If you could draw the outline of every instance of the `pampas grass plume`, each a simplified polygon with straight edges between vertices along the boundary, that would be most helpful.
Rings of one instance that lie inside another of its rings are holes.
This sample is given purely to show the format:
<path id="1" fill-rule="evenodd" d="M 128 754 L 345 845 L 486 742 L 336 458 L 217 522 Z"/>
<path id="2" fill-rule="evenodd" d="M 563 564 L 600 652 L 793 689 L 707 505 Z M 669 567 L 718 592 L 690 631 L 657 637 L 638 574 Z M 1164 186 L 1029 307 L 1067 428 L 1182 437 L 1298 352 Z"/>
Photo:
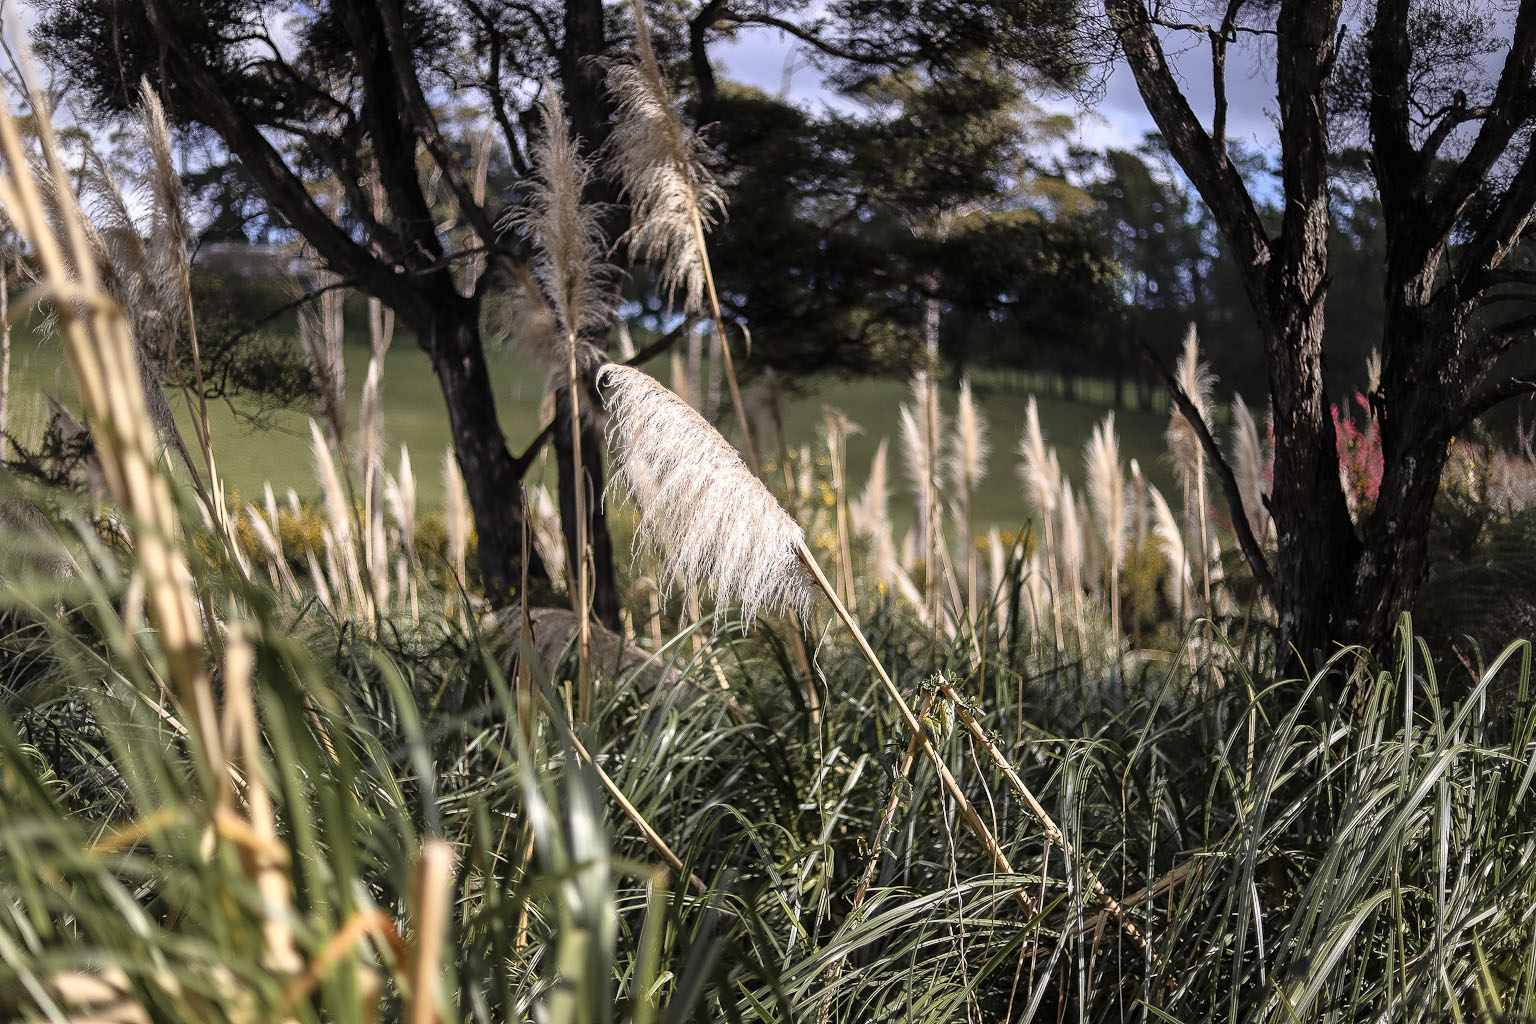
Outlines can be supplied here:
<path id="1" fill-rule="evenodd" d="M 665 294 L 667 305 L 681 292 L 684 311 L 703 313 L 707 283 L 707 254 L 704 249 L 704 231 L 723 213 L 725 194 L 704 165 L 706 150 L 695 134 L 686 129 L 657 63 L 651 44 L 643 5 L 635 0 L 636 58 L 633 62 L 616 62 L 609 68 L 609 86 L 616 103 L 616 121 L 607 144 L 616 176 L 632 208 L 632 225 L 623 237 L 637 257 L 656 268 L 659 290 Z"/>
<path id="2" fill-rule="evenodd" d="M 1263 504 L 1263 486 L 1264 452 L 1254 418 L 1241 395 L 1236 395 L 1232 404 L 1232 436 L 1234 451 L 1234 471 L 1247 520 L 1256 538 L 1262 540 L 1266 533 L 1269 516 Z"/>
<path id="3" fill-rule="evenodd" d="M 444 485 L 444 513 L 448 553 L 455 572 L 460 580 L 464 579 L 469 535 L 472 527 L 467 490 L 454 451 L 450 447 L 445 449 L 442 461 L 442 469 Z"/>
<path id="4" fill-rule="evenodd" d="M 1192 581 L 1192 575 L 1182 532 L 1178 520 L 1157 488 L 1149 485 L 1148 490 L 1153 513 L 1153 531 L 1161 544 L 1169 564 L 1166 579 L 1166 594 L 1176 617 L 1182 617 Z"/>
<path id="5" fill-rule="evenodd" d="M 955 419 L 954 443 L 950 455 L 951 477 L 956 486 L 968 494 L 974 492 L 986 474 L 986 462 L 990 452 L 986 419 L 974 402 L 969 378 L 962 380 Z"/>
<path id="6" fill-rule="evenodd" d="M 691 407 L 659 383 L 637 369 L 611 363 L 599 368 L 598 379 L 609 414 L 609 432 L 614 461 L 613 485 L 623 486 L 639 509 L 636 544 L 657 554 L 672 585 L 705 588 L 718 606 L 737 599 L 744 621 L 750 624 L 761 610 L 793 610 L 805 617 L 811 610 L 813 592 L 797 551 L 803 544 L 803 531 L 752 473 L 735 449 Z"/>
<path id="7" fill-rule="evenodd" d="M 1085 450 L 1085 463 L 1088 493 L 1098 530 L 1100 543 L 1111 572 L 1117 572 L 1124 564 L 1128 520 L 1124 476 L 1120 461 L 1118 440 L 1114 426 L 1114 413 L 1109 412 L 1101 423 L 1095 426 Z"/>
<path id="8" fill-rule="evenodd" d="M 583 202 L 583 194 L 592 175 L 591 165 L 581 156 L 567 128 L 565 111 L 558 91 L 546 81 L 540 102 L 543 130 L 530 150 L 534 167 L 527 203 L 508 218 L 507 223 L 525 230 L 536 243 L 533 268 L 564 338 L 581 337 L 587 330 L 602 330 L 608 326 L 611 294 L 603 257 L 606 247 L 596 207 Z"/>
<path id="9" fill-rule="evenodd" d="M 1031 395 L 1026 406 L 1026 422 L 1019 446 L 1020 457 L 1019 474 L 1021 483 L 1039 513 L 1043 516 L 1055 513 L 1060 485 L 1060 471 L 1053 471 L 1052 462 L 1040 424 L 1037 402 Z"/>

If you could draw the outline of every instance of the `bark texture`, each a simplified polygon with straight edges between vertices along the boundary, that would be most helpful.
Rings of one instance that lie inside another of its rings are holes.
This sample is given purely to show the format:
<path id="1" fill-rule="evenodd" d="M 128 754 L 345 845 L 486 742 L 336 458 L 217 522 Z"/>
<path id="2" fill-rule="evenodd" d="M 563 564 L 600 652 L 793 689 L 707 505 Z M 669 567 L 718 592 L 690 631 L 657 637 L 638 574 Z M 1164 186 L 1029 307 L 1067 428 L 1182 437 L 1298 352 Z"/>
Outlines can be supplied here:
<path id="1" fill-rule="evenodd" d="M 1376 505 L 1356 523 L 1343 496 L 1330 403 L 1323 384 L 1323 305 L 1328 286 L 1329 189 L 1328 90 L 1341 37 L 1339 0 L 1283 0 L 1262 30 L 1274 32 L 1282 176 L 1281 220 L 1278 232 L 1267 231 L 1221 137 L 1226 110 L 1220 75 L 1246 5 L 1231 2 L 1219 27 L 1161 24 L 1142 0 L 1106 0 L 1106 10 L 1144 100 L 1173 154 L 1214 215 L 1237 261 L 1244 287 L 1260 328 L 1276 430 L 1272 512 L 1278 531 L 1272 569 L 1254 544 L 1243 550 L 1279 612 L 1278 662 L 1286 674 L 1314 668 L 1341 643 L 1363 643 L 1380 653 L 1388 652 L 1399 616 L 1411 608 L 1428 563 L 1428 538 L 1434 499 L 1454 432 L 1498 401 L 1533 390 L 1524 377 L 1487 382 L 1502 356 L 1536 325 L 1536 317 L 1473 328 L 1492 288 L 1514 282 L 1502 265 L 1536 205 L 1536 158 L 1518 135 L 1536 113 L 1531 77 L 1536 54 L 1536 2 L 1522 2 L 1492 101 L 1477 110 L 1452 104 L 1416 139 L 1410 118 L 1414 72 L 1408 1 L 1386 0 L 1376 3 L 1367 49 L 1371 148 L 1385 218 L 1388 261 L 1380 388 L 1371 396 L 1386 462 Z M 1162 33 L 1192 30 L 1210 35 L 1217 84 L 1212 132 L 1201 126 L 1166 59 Z M 1470 224 L 1465 213 L 1490 169 L 1501 160 L 1517 168 L 1488 213 Z M 1454 127 L 1476 120 L 1476 138 L 1461 161 L 1447 163 L 1439 151 Z M 1228 491 L 1235 522 L 1245 519 L 1234 488 Z M 1252 5 L 1261 21 L 1269 8 Z"/>

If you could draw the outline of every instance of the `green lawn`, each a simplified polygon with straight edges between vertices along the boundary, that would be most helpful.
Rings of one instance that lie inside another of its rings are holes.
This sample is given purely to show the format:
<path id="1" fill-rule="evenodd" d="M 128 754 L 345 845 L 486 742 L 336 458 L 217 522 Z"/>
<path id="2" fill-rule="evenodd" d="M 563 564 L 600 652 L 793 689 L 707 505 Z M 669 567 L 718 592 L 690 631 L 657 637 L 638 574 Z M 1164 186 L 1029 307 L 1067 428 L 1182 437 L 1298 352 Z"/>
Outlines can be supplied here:
<path id="1" fill-rule="evenodd" d="M 837 405 L 862 431 L 849 439 L 849 473 L 855 492 L 862 487 L 874 452 L 882 436 L 891 438 L 892 513 L 899 529 L 911 521 L 911 502 L 899 440 L 898 407 L 912 398 L 904 382 L 885 380 L 811 380 L 784 404 L 785 427 L 792 445 L 815 441 L 821 427 L 823 404 Z M 272 414 L 267 429 L 256 429 L 221 402 L 210 408 L 216 453 L 228 487 L 250 501 L 269 479 L 280 493 L 288 486 L 307 496 L 317 491 L 305 411 L 289 410 Z M 423 508 L 435 508 L 441 499 L 440 459 L 450 440 L 441 394 L 425 354 L 404 340 L 387 355 L 384 392 L 388 461 L 393 472 L 401 443 L 409 446 Z M 991 448 L 987 475 L 977 499 L 978 524 L 1015 529 L 1025 520 L 1016 474 L 1018 439 L 1023 426 L 1026 395 L 1012 392 L 978 390 L 977 397 L 989 423 Z M 44 391 L 73 403 L 72 390 L 55 346 L 19 329 L 16 334 L 12 388 L 14 428 L 25 437 L 25 422 L 42 415 Z M 490 365 L 503 425 L 513 449 L 522 449 L 536 434 L 544 374 L 509 352 L 491 354 Z M 1081 447 L 1105 409 L 1097 405 L 1041 396 L 1040 414 L 1048 439 L 1059 448 L 1062 465 L 1077 484 L 1082 475 Z M 1116 415 L 1124 459 L 1136 458 L 1155 483 L 1169 486 L 1162 433 L 1167 421 L 1163 414 L 1123 410 Z M 361 344 L 346 347 L 349 426 L 355 426 L 358 398 L 366 371 L 369 350 Z M 190 420 L 180 395 L 172 396 L 190 446 Z M 955 409 L 955 392 L 946 388 L 942 401 L 947 415 Z M 553 479 L 552 469 L 535 469 L 538 479 Z M 651 368 L 666 379 L 659 365 Z"/>

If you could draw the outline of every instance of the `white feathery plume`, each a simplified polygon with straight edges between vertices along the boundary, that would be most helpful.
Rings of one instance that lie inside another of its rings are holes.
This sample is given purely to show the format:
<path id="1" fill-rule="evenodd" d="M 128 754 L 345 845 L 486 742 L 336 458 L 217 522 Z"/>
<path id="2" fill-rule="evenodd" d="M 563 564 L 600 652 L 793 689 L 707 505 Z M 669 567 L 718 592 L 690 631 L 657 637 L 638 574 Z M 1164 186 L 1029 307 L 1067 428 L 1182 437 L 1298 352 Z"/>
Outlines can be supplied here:
<path id="1" fill-rule="evenodd" d="M 1044 543 L 1041 561 L 1050 593 L 1060 594 L 1062 574 L 1055 536 L 1058 501 L 1062 478 L 1054 449 L 1048 448 L 1040 423 L 1037 399 L 1031 395 L 1026 406 L 1026 424 L 1020 439 L 1018 474 L 1026 496 L 1035 508 Z M 1064 640 L 1059 616 L 1053 615 L 1055 637 L 1058 649 L 1062 647 Z"/>
<path id="2" fill-rule="evenodd" d="M 533 169 L 527 203 L 510 215 L 507 222 L 528 232 L 535 244 L 533 267 L 564 341 L 581 337 L 589 330 L 605 330 L 610 318 L 611 293 L 609 275 L 603 257 L 606 247 L 596 207 L 583 202 L 583 194 L 592 175 L 591 165 L 581 156 L 567 126 L 565 111 L 558 91 L 546 81 L 540 102 L 543 130 L 531 147 Z"/>
<path id="3" fill-rule="evenodd" d="M 385 480 L 385 499 L 395 520 L 406 555 L 412 564 L 416 564 L 416 519 L 417 489 L 407 447 L 402 444 L 398 477 Z"/>
<path id="4" fill-rule="evenodd" d="M 931 402 L 937 398 L 926 374 L 919 373 L 910 381 L 914 400 L 911 405 L 903 404 L 899 409 L 901 433 L 907 472 L 913 487 L 920 535 L 925 545 L 931 547 L 929 543 L 930 527 L 936 531 L 939 526 L 933 513 L 939 504 L 936 499 L 938 455 L 929 439 L 932 432 L 934 442 L 946 432 L 942 415 L 931 433 L 926 426 Z"/>
<path id="5" fill-rule="evenodd" d="M 1078 510 L 1070 480 L 1062 480 L 1059 503 L 1060 517 L 1058 535 L 1063 584 L 1074 597 L 1081 595 L 1083 587 L 1082 580 L 1085 563 L 1085 553 L 1083 549 L 1083 533 L 1078 516 Z"/>
<path id="6" fill-rule="evenodd" d="M 1019 453 L 1021 460 L 1018 469 L 1020 480 L 1028 496 L 1041 516 L 1048 516 L 1055 512 L 1060 482 L 1059 473 L 1052 473 L 1046 442 L 1040 426 L 1036 397 L 1030 396 L 1026 408 L 1026 425 L 1020 440 Z"/>
<path id="7" fill-rule="evenodd" d="M 615 441 L 615 481 L 628 479 L 633 466 L 642 463 L 657 489 L 641 512 L 636 540 L 659 548 L 669 577 L 686 586 L 708 586 L 718 605 L 736 597 L 748 622 L 764 607 L 786 607 L 809 613 L 812 584 L 821 590 L 878 677 L 886 696 L 899 713 L 916 749 L 920 747 L 962 812 L 961 819 L 989 853 L 996 870 L 1012 874 L 1014 869 L 974 805 L 960 787 L 901 692 L 805 544 L 801 530 L 731 446 L 701 416 L 640 370 L 608 363 L 598 370 L 599 385 L 609 388 L 604 400 L 610 411 L 610 434 Z M 961 707 L 959 714 L 1050 834 L 1062 833 L 1022 783 L 1007 758 Z M 1120 909 L 1092 874 L 1088 880 L 1113 914 Z M 1030 915 L 1040 912 L 1034 901 L 1020 890 L 1015 896 Z M 1142 935 L 1120 915 L 1123 924 L 1134 941 Z M 958 704 L 960 697 L 949 688 L 944 696 Z"/>
<path id="8" fill-rule="evenodd" d="M 367 591 L 364 587 L 357 558 L 352 521 L 352 507 L 345 495 L 327 439 L 317 422 L 311 418 L 312 449 L 318 479 L 321 485 L 328 528 L 321 533 L 326 539 L 328 565 L 332 566 L 337 599 L 362 614 L 372 615 Z"/>
<path id="9" fill-rule="evenodd" d="M 967 604 L 972 611 L 977 607 L 980 570 L 979 555 L 975 542 L 974 495 L 986 472 L 986 463 L 989 453 L 986 419 L 974 402 L 970 380 L 962 379 L 955 418 L 955 427 L 949 452 L 950 476 L 959 497 L 958 509 L 959 527 L 966 542 Z"/>
<path id="10" fill-rule="evenodd" d="M 567 363 L 564 338 L 554 312 L 541 289 L 538 279 L 526 264 L 518 264 L 513 271 L 513 282 L 507 293 L 506 309 L 510 316 L 512 342 L 516 349 L 545 368 L 553 384 L 562 383 L 567 370 Z"/>
<path id="11" fill-rule="evenodd" d="M 532 536 L 535 547 L 547 567 L 552 583 L 557 586 L 564 586 L 564 578 L 562 554 L 564 541 L 560 525 L 558 507 L 547 488 L 541 484 L 528 491 L 527 511 L 532 529 Z"/>
<path id="12" fill-rule="evenodd" d="M 1114 426 L 1114 414 L 1112 410 L 1094 429 L 1084 451 L 1088 490 L 1092 505 L 1107 576 L 1107 599 L 1111 613 L 1111 626 L 1114 637 L 1119 637 L 1119 574 L 1124 565 L 1128 519 L 1124 475 L 1120 461 L 1118 440 Z"/>
<path id="13" fill-rule="evenodd" d="M 610 362 L 598 371 L 609 416 L 610 445 L 614 455 L 614 484 L 623 486 L 635 501 L 640 512 L 635 543 L 657 554 L 672 585 L 706 588 L 718 607 L 738 599 L 744 622 L 751 623 L 762 609 L 797 611 L 803 618 L 811 610 L 812 590 L 800 557 L 805 535 L 735 451 L 696 411 L 642 371 Z"/>
<path id="14" fill-rule="evenodd" d="M 1187 496 L 1187 504 L 1192 508 L 1203 483 L 1205 471 L 1205 453 L 1195 428 L 1182 412 L 1175 408 L 1171 415 L 1166 437 L 1174 470 Z M 1207 365 L 1200 360 L 1196 329 L 1191 325 L 1187 333 L 1175 374 L 1180 387 L 1195 407 L 1201 418 L 1209 424 L 1209 408 L 1214 380 Z"/>
<path id="15" fill-rule="evenodd" d="M 320 565 L 313 549 L 306 543 L 306 556 L 310 571 L 311 580 L 321 604 L 328 609 L 335 609 L 329 586 L 326 581 L 326 574 Z M 326 532 L 323 528 L 322 535 Z"/>
<path id="16" fill-rule="evenodd" d="M 804 444 L 799 447 L 797 454 L 797 471 L 795 475 L 795 482 L 798 507 L 804 509 L 810 504 L 814 488 L 814 463 L 809 444 Z"/>
<path id="17" fill-rule="evenodd" d="M 1186 518 L 1199 538 L 1198 551 L 1208 553 L 1209 548 L 1207 537 L 1206 462 L 1204 449 L 1194 425 L 1176 408 L 1171 415 L 1166 437 L 1174 469 L 1184 492 Z M 1200 360 L 1196 327 L 1192 323 L 1186 334 L 1175 375 L 1180 387 L 1206 425 L 1210 423 L 1209 411 L 1215 379 L 1206 363 Z M 1205 606 L 1210 607 L 1211 594 L 1209 558 L 1201 558 L 1201 569 Z"/>
<path id="18" fill-rule="evenodd" d="M 151 195 L 150 259 L 153 270 L 152 279 L 161 308 L 171 315 L 184 315 L 185 287 L 190 268 L 188 248 L 188 227 L 180 178 L 175 169 L 169 128 L 162 104 L 146 78 L 141 83 L 141 102 L 139 113 L 152 156 Z"/>
<path id="19" fill-rule="evenodd" d="M 1084 536 L 1070 480 L 1062 479 L 1058 502 L 1059 520 L 1056 526 L 1056 542 L 1058 546 L 1059 586 L 1055 591 L 1055 603 L 1053 613 L 1059 623 L 1062 612 L 1061 602 L 1065 599 L 1075 619 L 1079 644 L 1082 644 L 1085 632 L 1083 609 L 1083 584 L 1085 565 Z"/>
<path id="20" fill-rule="evenodd" d="M 1094 428 L 1085 449 L 1085 465 L 1088 493 L 1098 530 L 1099 543 L 1109 570 L 1117 574 L 1124 563 L 1129 516 L 1126 501 L 1124 473 L 1120 461 L 1118 439 L 1114 426 L 1114 414 L 1111 410 Z"/>
<path id="21" fill-rule="evenodd" d="M 855 531 L 861 536 L 873 539 L 883 532 L 889 538 L 890 532 L 888 470 L 888 438 L 882 438 L 872 459 L 864 488 L 860 496 L 851 501 L 849 509 Z"/>
<path id="22" fill-rule="evenodd" d="M 668 306 L 680 292 L 684 311 L 704 313 L 708 266 L 703 233 L 723 214 L 725 194 L 706 167 L 707 148 L 685 125 L 653 53 L 644 9 L 637 1 L 634 6 L 636 29 L 636 60 L 609 65 L 609 88 L 615 100 L 616 120 L 608 142 L 612 166 L 632 209 L 632 225 L 624 237 L 638 259 L 654 266 Z"/>
<path id="23" fill-rule="evenodd" d="M 904 403 L 899 408 L 899 424 L 906 472 L 916 498 L 917 521 L 919 533 L 926 533 L 927 508 L 926 495 L 931 476 L 930 471 L 931 464 L 924 431 L 920 422 L 921 412 Z"/>
<path id="24" fill-rule="evenodd" d="M 1149 485 L 1148 489 L 1153 515 L 1153 531 L 1161 544 L 1168 562 L 1168 570 L 1165 579 L 1165 592 L 1177 620 L 1182 621 L 1189 592 L 1192 585 L 1192 576 L 1183 536 L 1178 519 L 1172 512 L 1158 488 Z"/>
<path id="25" fill-rule="evenodd" d="M 1246 517 L 1255 538 L 1262 543 L 1268 533 L 1269 515 L 1264 505 L 1262 489 L 1264 457 L 1260 436 L 1251 412 L 1241 395 L 1236 395 L 1232 404 L 1233 427 L 1232 434 L 1234 453 L 1233 468 Z"/>
<path id="26" fill-rule="evenodd" d="M 559 93 L 546 80 L 542 102 L 543 132 L 531 148 L 534 170 L 527 203 L 511 220 L 525 229 L 536 245 L 533 266 L 559 326 L 566 373 L 564 380 L 570 413 L 571 465 L 583 467 L 582 423 L 586 374 L 601 355 L 581 340 L 589 334 L 608 329 L 614 296 L 609 286 L 611 274 L 604 260 L 606 246 L 597 208 L 582 201 L 593 170 L 580 154 L 569 131 Z M 577 716 L 587 721 L 592 711 L 591 622 L 589 522 L 586 487 L 575 487 L 574 528 L 565 554 L 573 585 L 569 588 L 578 623 Z"/>
<path id="27" fill-rule="evenodd" d="M 442 460 L 442 469 L 444 489 L 444 512 L 447 546 L 449 559 L 458 580 L 462 582 L 465 578 L 468 541 L 472 526 L 467 489 L 451 445 L 445 449 Z"/>
<path id="28" fill-rule="evenodd" d="M 627 320 L 620 318 L 616 321 L 619 351 L 621 359 L 627 362 L 635 357 L 637 352 Z"/>
<path id="29" fill-rule="evenodd" d="M 267 565 L 268 576 L 274 590 L 280 590 L 282 586 L 276 567 L 276 562 L 280 556 L 280 548 L 256 506 L 252 505 L 248 514 L 251 531 L 262 551 Z"/>
<path id="30" fill-rule="evenodd" d="M 967 377 L 961 383 L 955 421 L 955 429 L 950 454 L 951 481 L 966 494 L 973 494 L 986 474 L 986 462 L 990 452 L 986 419 L 974 403 L 970 381 Z"/>
<path id="31" fill-rule="evenodd" d="M 888 439 L 882 438 L 871 463 L 865 486 L 861 496 L 850 503 L 850 513 L 855 531 L 869 542 L 877 579 L 893 584 L 898 575 L 905 578 L 897 553 L 889 510 L 888 461 Z"/>
<path id="32" fill-rule="evenodd" d="M 1148 485 L 1137 460 L 1133 458 L 1129 462 L 1131 484 L 1129 497 L 1130 507 L 1130 552 L 1139 552 L 1145 548 L 1148 535 L 1149 525 L 1147 502 L 1147 489 Z"/>

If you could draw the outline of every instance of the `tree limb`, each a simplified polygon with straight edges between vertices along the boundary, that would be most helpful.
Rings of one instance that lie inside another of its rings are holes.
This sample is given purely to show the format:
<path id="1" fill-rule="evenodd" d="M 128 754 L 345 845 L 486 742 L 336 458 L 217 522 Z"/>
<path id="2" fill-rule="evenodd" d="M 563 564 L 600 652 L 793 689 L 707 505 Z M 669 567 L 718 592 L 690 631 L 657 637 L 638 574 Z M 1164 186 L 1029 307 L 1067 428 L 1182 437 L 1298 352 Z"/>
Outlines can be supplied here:
<path id="1" fill-rule="evenodd" d="M 1177 409 L 1191 424 L 1221 484 L 1239 546 L 1260 590 L 1273 601 L 1275 597 L 1275 581 L 1262 548 L 1253 533 L 1236 478 L 1198 409 L 1170 370 L 1166 367 L 1146 341 L 1137 339 L 1143 356 L 1152 369 L 1164 382 Z"/>
<path id="2" fill-rule="evenodd" d="M 633 356 L 623 362 L 625 366 L 639 366 L 667 350 L 688 332 L 701 319 L 696 315 L 690 315 L 676 327 L 636 352 Z M 556 416 L 550 423 L 545 425 L 524 451 L 513 459 L 521 476 L 552 437 L 556 424 L 562 421 Z"/>
<path id="3" fill-rule="evenodd" d="M 236 104 L 228 89 L 211 70 L 202 55 L 190 53 L 185 40 L 173 28 L 165 10 L 166 0 L 146 0 L 146 16 L 169 60 L 176 62 L 187 85 L 203 97 L 210 126 L 223 140 L 260 187 L 268 202 L 299 232 L 334 269 L 355 280 L 373 294 L 396 297 L 392 304 L 405 320 L 420 324 L 430 321 L 430 311 L 415 301 L 420 296 L 401 288 L 394 270 L 355 241 L 325 212 L 255 123 Z"/>
<path id="4" fill-rule="evenodd" d="M 1179 88 L 1143 0 L 1106 0 L 1106 9 L 1147 107 L 1173 154 L 1207 204 L 1233 250 L 1246 287 L 1252 297 L 1262 290 L 1263 268 L 1271 258 L 1270 243 L 1254 203 L 1232 162 L 1222 159 L 1216 144 L 1201 124 Z"/>
<path id="5" fill-rule="evenodd" d="M 1490 386 L 1467 402 L 1453 426 L 1453 430 L 1461 430 L 1470 422 L 1503 402 L 1522 397 L 1528 397 L 1536 393 L 1536 374 L 1520 377 L 1512 377 L 1498 384 Z"/>
<path id="6" fill-rule="evenodd" d="M 1488 104 L 1493 112 L 1484 121 L 1466 157 L 1451 171 L 1433 197 L 1423 229 L 1426 238 L 1441 238 L 1450 232 L 1498 159 L 1505 151 L 1515 132 L 1529 115 L 1530 101 L 1520 102 L 1522 94 L 1530 97 L 1532 68 L 1536 63 L 1536 3 L 1521 2 L 1508 53 L 1493 97 Z"/>

